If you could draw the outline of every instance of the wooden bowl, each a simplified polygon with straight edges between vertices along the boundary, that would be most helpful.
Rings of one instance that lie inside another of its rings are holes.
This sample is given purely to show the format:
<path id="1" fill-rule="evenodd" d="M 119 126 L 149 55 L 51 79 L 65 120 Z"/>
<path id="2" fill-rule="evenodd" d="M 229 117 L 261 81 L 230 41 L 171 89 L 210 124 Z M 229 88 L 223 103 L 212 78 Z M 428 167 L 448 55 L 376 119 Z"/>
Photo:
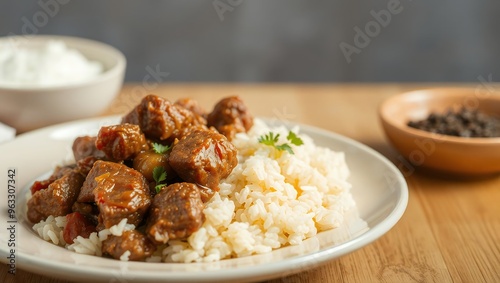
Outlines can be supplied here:
<path id="1" fill-rule="evenodd" d="M 382 103 L 379 109 L 379 117 L 387 138 L 405 159 L 406 165 L 414 168 L 423 167 L 434 170 L 455 174 L 475 175 L 494 174 L 500 172 L 500 138 L 495 137 L 489 138 L 469 138 L 437 134 L 409 127 L 407 123 L 411 120 L 423 120 L 432 112 L 443 113 L 450 109 L 456 110 L 462 107 L 466 107 L 493 116 L 500 118 L 500 93 L 484 88 L 443 88 L 412 91 L 393 96 Z"/>

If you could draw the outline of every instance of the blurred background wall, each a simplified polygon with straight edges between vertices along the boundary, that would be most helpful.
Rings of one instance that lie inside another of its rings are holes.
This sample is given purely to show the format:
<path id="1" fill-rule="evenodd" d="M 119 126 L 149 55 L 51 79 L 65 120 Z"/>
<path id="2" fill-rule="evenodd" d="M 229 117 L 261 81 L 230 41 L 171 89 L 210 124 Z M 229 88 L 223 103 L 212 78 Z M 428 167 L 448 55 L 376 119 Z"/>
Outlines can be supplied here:
<path id="1" fill-rule="evenodd" d="M 439 1 L 425 0 L 344 1 L 254 0 L 162 1 L 84 0 L 40 0 L 36 1 L 0 1 L 0 35 L 19 34 L 58 34 L 85 37 L 109 43 L 124 52 L 128 61 L 126 81 L 141 81 L 149 72 L 158 72 L 165 82 L 380 82 L 384 81 L 417 82 L 468 82 L 477 81 L 478 76 L 500 75 L 500 0 L 443 0 Z"/>

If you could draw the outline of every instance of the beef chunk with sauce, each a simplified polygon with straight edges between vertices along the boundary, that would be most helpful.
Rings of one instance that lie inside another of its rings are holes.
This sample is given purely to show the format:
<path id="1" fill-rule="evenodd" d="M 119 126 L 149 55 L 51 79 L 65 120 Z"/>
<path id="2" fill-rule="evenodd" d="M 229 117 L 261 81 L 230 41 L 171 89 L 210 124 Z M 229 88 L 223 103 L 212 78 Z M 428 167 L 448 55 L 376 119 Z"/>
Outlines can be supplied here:
<path id="1" fill-rule="evenodd" d="M 183 181 L 194 183 L 217 191 L 220 180 L 228 176 L 237 164 L 237 151 L 233 144 L 228 141 L 226 137 L 213 131 L 194 131 L 183 139 L 173 146 L 169 159 L 169 164 Z"/>
<path id="2" fill-rule="evenodd" d="M 102 162 L 96 161 L 91 169 L 89 173 L 86 177 L 79 194 L 76 202 L 83 203 L 91 203 L 95 202 L 93 191 L 97 186 L 98 182 L 96 178 L 105 174 L 108 172 L 112 172 L 116 167 L 113 162 Z M 95 166 L 97 162 L 98 166 Z"/>
<path id="3" fill-rule="evenodd" d="M 177 100 L 174 104 L 182 107 L 192 112 L 196 115 L 198 119 L 201 124 L 206 124 L 206 118 L 208 114 L 199 104 L 198 101 L 190 98 L 182 98 Z"/>
<path id="4" fill-rule="evenodd" d="M 118 223 L 124 218 L 128 218 L 128 223 L 137 225 L 141 222 L 151 203 L 151 199 L 149 187 L 146 180 L 142 174 L 137 171 L 122 164 L 99 160 L 95 162 L 93 167 L 85 180 L 78 198 L 78 202 L 95 202 L 99 209 L 99 229 L 108 228 Z"/>
<path id="5" fill-rule="evenodd" d="M 191 183 L 175 183 L 161 190 L 154 198 L 150 210 L 146 228 L 146 234 L 151 240 L 158 244 L 163 244 L 170 240 L 179 239 L 185 239 L 198 230 L 202 225 L 205 219 L 203 212 L 204 206 L 198 189 L 196 185 Z"/>
<path id="6" fill-rule="evenodd" d="M 93 136 L 82 136 L 76 138 L 73 143 L 72 148 L 73 154 L 76 162 L 77 162 L 88 157 L 94 157 L 97 159 L 105 159 L 106 157 L 105 153 L 101 150 L 97 149 L 95 144 L 97 137 Z"/>
<path id="7" fill-rule="evenodd" d="M 207 122 L 209 127 L 215 127 L 220 133 L 224 135 L 230 140 L 233 138 L 236 133 L 245 132 L 249 130 L 253 125 L 253 118 L 243 101 L 237 96 L 221 99 L 215 106 L 212 112 L 207 116 Z"/>
<path id="8" fill-rule="evenodd" d="M 179 140 L 183 139 L 184 138 L 190 134 L 195 131 L 206 131 L 210 130 L 217 131 L 213 128 L 208 128 L 204 125 L 193 125 L 195 126 L 186 127 L 179 130 L 176 135 L 176 139 L 172 142 L 175 143 Z"/>
<path id="9" fill-rule="evenodd" d="M 72 210 L 73 212 L 77 212 L 83 215 L 88 219 L 92 220 L 94 223 L 98 223 L 98 220 L 99 210 L 96 204 L 92 202 L 93 203 L 85 203 L 76 201 L 72 206 Z"/>
<path id="10" fill-rule="evenodd" d="M 142 99 L 141 103 L 136 107 L 122 119 L 122 123 L 129 123 L 139 125 L 146 137 L 153 140 L 166 140 L 168 139 L 172 141 L 180 137 L 180 133 L 182 129 L 191 127 L 200 124 L 197 115 L 183 107 L 172 103 L 165 99 L 154 95 L 149 95 Z"/>
<path id="11" fill-rule="evenodd" d="M 95 144 L 97 137 L 93 136 L 82 136 L 75 139 L 72 146 L 73 153 L 78 171 L 85 176 L 86 176 L 92 167 L 94 162 L 98 160 L 107 160 L 106 154 L 102 151 L 97 149 Z"/>
<path id="12" fill-rule="evenodd" d="M 38 191 L 48 188 L 49 185 L 58 179 L 62 177 L 67 174 L 73 170 L 75 166 L 73 165 L 69 165 L 67 166 L 60 166 L 56 167 L 51 175 L 47 179 L 34 182 L 30 189 L 31 193 L 32 194 L 33 194 Z"/>
<path id="13" fill-rule="evenodd" d="M 28 208 L 27 215 L 28 219 L 33 223 L 37 223 L 51 215 L 56 216 L 63 216 L 71 212 L 72 212 L 72 207 L 78 196 L 81 187 L 84 181 L 84 177 L 77 171 L 73 170 L 53 182 L 45 189 L 35 192 L 27 204 Z"/>
<path id="14" fill-rule="evenodd" d="M 119 259 L 125 252 L 129 251 L 130 253 L 127 260 L 134 261 L 142 261 L 153 254 L 156 249 L 156 247 L 145 235 L 140 232 L 136 230 L 128 230 L 123 232 L 121 236 L 110 235 L 107 239 L 103 241 L 102 246 L 102 253 L 108 255 L 109 255 L 115 259 Z"/>
<path id="15" fill-rule="evenodd" d="M 102 150 L 106 155 L 106 156 L 112 160 L 119 161 L 126 160 L 132 158 L 140 152 L 148 149 L 148 147 L 145 136 L 141 131 L 139 125 L 129 124 L 125 123 L 125 124 L 101 127 L 98 134 L 95 144 L 97 149 Z"/>

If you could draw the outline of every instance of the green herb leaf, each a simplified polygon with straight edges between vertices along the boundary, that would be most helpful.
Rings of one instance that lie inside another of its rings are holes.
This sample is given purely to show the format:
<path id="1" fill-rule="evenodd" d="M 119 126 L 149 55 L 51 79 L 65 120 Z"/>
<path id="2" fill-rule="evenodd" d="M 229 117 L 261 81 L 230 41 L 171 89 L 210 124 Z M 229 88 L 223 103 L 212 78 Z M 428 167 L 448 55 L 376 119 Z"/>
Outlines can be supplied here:
<path id="1" fill-rule="evenodd" d="M 165 185 L 166 184 L 159 184 L 155 186 L 155 190 L 157 194 L 160 192 Z"/>
<path id="2" fill-rule="evenodd" d="M 297 146 L 303 145 L 303 140 L 294 133 L 295 132 L 289 131 L 288 135 L 287 136 L 287 140 L 288 140 L 293 144 Z"/>
<path id="3" fill-rule="evenodd" d="M 281 151 L 284 151 L 285 150 L 291 154 L 295 154 L 294 153 L 291 147 L 286 142 L 285 144 L 277 145 L 275 145 L 275 148 Z"/>
<path id="4" fill-rule="evenodd" d="M 288 143 L 284 143 L 279 145 L 277 143 L 279 139 L 280 134 L 276 134 L 272 132 L 268 132 L 270 133 L 263 135 L 258 138 L 259 143 L 261 143 L 267 145 L 272 146 L 278 150 L 281 151 L 286 151 L 290 153 L 290 154 L 294 154 L 294 153 L 291 147 Z M 291 131 L 290 130 L 287 136 L 287 140 L 292 144 L 298 146 L 302 145 L 303 143 L 302 139 L 297 136 L 296 134 Z"/>
<path id="5" fill-rule="evenodd" d="M 264 135 L 258 138 L 260 139 L 258 139 L 259 143 L 260 143 L 272 146 L 276 145 L 275 144 L 278 140 L 280 135 L 278 134 L 275 135 L 273 132 L 269 132 L 269 134 Z"/>
<path id="6" fill-rule="evenodd" d="M 156 153 L 160 154 L 164 154 L 168 152 L 171 148 L 172 147 L 168 145 L 164 145 L 157 143 L 153 143 L 153 149 Z"/>
<path id="7" fill-rule="evenodd" d="M 156 184 L 155 189 L 157 194 L 158 193 L 159 193 L 162 188 L 166 185 L 164 182 L 166 179 L 167 174 L 165 170 L 162 166 L 158 166 L 153 169 L 153 179 L 155 180 Z"/>

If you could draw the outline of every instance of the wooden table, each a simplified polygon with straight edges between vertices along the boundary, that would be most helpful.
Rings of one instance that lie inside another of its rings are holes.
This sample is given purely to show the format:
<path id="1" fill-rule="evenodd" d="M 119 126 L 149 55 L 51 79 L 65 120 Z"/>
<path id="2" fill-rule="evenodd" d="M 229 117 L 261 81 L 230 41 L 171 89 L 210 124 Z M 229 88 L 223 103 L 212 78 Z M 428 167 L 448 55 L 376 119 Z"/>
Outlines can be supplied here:
<path id="1" fill-rule="evenodd" d="M 418 171 L 405 176 L 409 186 L 410 196 L 407 209 L 403 217 L 393 229 L 372 244 L 316 269 L 290 276 L 269 281 L 273 283 L 286 282 L 491 282 L 500 282 L 500 176 L 471 180 L 459 180 Z M 327 129 L 357 140 L 373 148 L 397 163 L 398 156 L 385 139 L 377 117 L 377 107 L 385 98 L 407 90 L 435 86 L 427 84 L 329 84 L 325 85 L 291 84 L 266 84 L 258 85 L 236 84 L 134 84 L 126 85 L 114 103 L 105 114 L 122 113 L 131 109 L 146 93 L 153 93 L 167 97 L 172 100 L 182 97 L 192 97 L 210 109 L 215 101 L 225 96 L 239 94 L 255 115 L 271 117 L 304 123 Z M 29 283 L 61 283 L 66 281 L 40 276 L 19 270 L 14 281 Z M 0 282 L 12 282 L 12 276 L 8 276 L 6 265 L 1 265 Z"/>

